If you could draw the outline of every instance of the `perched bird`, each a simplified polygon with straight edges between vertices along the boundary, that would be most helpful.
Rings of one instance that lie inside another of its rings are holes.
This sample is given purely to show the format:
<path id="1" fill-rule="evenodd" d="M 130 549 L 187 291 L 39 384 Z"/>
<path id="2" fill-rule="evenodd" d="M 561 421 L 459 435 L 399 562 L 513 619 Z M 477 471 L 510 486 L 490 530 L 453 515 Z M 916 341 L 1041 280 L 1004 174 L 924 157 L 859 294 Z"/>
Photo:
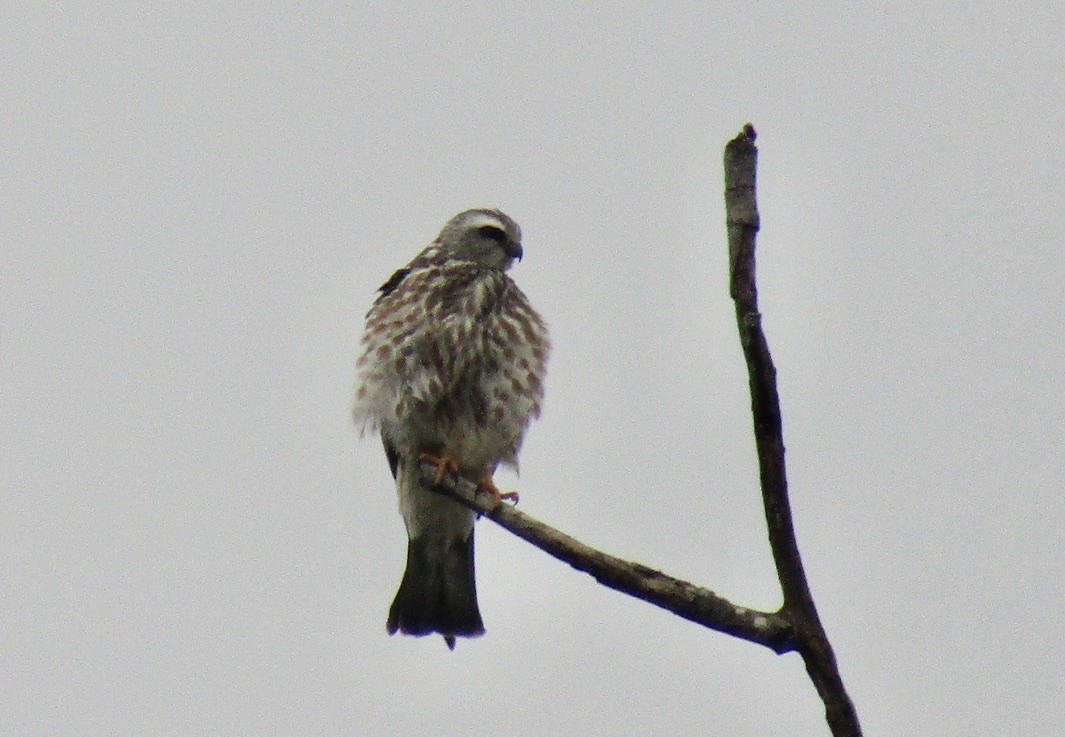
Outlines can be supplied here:
<path id="1" fill-rule="evenodd" d="M 400 508 L 409 538 L 405 573 L 388 615 L 387 630 L 418 636 L 438 632 L 453 650 L 456 637 L 480 636 L 484 630 L 477 603 L 474 568 L 474 511 L 432 490 L 421 475 L 422 462 L 437 465 L 437 484 L 449 472 L 470 480 L 497 499 L 517 496 L 500 494 L 491 477 L 500 463 L 517 469 L 519 452 L 528 423 L 540 413 L 549 340 L 546 325 L 505 271 L 522 255 L 520 228 L 510 217 L 495 209 L 472 209 L 452 217 L 434 241 L 384 283 L 367 317 L 359 355 L 353 417 L 364 430 L 379 430 L 397 489 Z"/>

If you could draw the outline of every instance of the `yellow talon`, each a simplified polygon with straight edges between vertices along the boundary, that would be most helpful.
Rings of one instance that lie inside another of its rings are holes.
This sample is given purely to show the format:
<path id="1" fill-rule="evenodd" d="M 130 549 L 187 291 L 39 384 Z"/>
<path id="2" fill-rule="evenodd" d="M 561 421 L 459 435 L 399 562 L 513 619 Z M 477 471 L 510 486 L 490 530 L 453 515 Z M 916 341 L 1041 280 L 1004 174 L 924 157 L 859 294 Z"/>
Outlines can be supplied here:
<path id="1" fill-rule="evenodd" d="M 422 462 L 429 463 L 437 467 L 436 474 L 434 478 L 434 485 L 440 485 L 445 477 L 449 473 L 457 473 L 459 469 L 458 463 L 444 453 L 438 456 L 428 453 L 422 452 L 419 457 Z"/>
<path id="2" fill-rule="evenodd" d="M 517 492 L 501 492 L 495 484 L 491 476 L 486 473 L 482 478 L 478 484 L 479 490 L 491 496 L 493 500 L 493 509 L 498 508 L 504 499 L 512 502 L 516 505 L 519 500 L 519 496 Z"/>

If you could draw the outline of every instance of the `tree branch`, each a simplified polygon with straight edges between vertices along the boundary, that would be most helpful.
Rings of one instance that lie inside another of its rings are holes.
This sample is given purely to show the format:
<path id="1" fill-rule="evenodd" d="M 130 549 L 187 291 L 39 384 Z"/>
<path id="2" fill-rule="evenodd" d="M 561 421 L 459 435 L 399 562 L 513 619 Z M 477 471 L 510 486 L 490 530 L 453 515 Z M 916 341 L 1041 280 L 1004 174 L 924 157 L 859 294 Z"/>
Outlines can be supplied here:
<path id="1" fill-rule="evenodd" d="M 730 292 L 735 304 L 738 329 L 748 371 L 763 500 L 771 549 L 783 593 L 784 605 L 775 613 L 755 611 L 734 604 L 708 590 L 637 563 L 626 561 L 592 548 L 510 506 L 493 501 L 468 480 L 450 475 L 434 488 L 487 517 L 509 531 L 609 587 L 655 605 L 708 628 L 770 648 L 779 654 L 798 650 L 826 709 L 826 718 L 834 737 L 861 737 L 857 715 L 843 685 L 832 649 L 820 622 L 806 578 L 795 537 L 787 491 L 781 416 L 775 370 L 761 325 L 755 280 L 755 238 L 759 225 L 755 191 L 757 153 L 754 128 L 749 123 L 726 147 L 724 156 L 726 213 L 730 263 Z M 422 468 L 423 480 L 432 486 L 437 466 L 426 463 Z"/>
<path id="2" fill-rule="evenodd" d="M 792 521 L 785 470 L 782 424 L 776 381 L 776 372 L 761 325 L 755 278 L 755 237 L 760 225 L 756 197 L 757 149 L 754 144 L 756 134 L 749 122 L 737 137 L 727 144 L 724 157 L 726 214 L 730 262 L 730 292 L 734 301 L 741 344 L 748 369 L 754 427 L 764 506 L 771 548 L 783 593 L 784 603 L 780 612 L 795 628 L 796 646 L 803 658 L 808 672 L 826 708 L 826 717 L 833 735 L 855 737 L 861 734 L 856 712 L 845 690 L 832 649 L 821 623 L 805 576 Z"/>
<path id="3" fill-rule="evenodd" d="M 580 571 L 587 573 L 606 586 L 648 602 L 708 628 L 762 645 L 780 654 L 794 649 L 792 628 L 789 622 L 778 614 L 762 612 L 735 605 L 707 589 L 673 577 L 638 563 L 630 562 L 594 549 L 566 534 L 506 504 L 495 505 L 489 496 L 479 493 L 476 485 L 465 479 L 448 476 L 435 488 L 494 521 L 505 529 Z M 433 483 L 436 466 L 427 462 L 422 468 L 423 478 L 429 485 Z"/>

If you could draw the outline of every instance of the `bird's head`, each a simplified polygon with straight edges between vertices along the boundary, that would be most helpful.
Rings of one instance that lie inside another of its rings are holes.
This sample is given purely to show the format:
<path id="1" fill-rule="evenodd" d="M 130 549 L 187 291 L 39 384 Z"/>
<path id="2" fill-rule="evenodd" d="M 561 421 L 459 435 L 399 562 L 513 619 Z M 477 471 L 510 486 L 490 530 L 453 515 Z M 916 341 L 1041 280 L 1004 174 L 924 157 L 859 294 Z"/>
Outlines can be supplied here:
<path id="1" fill-rule="evenodd" d="M 451 258 L 477 263 L 494 269 L 505 270 L 512 266 L 513 260 L 522 258 L 521 231 L 516 222 L 502 212 L 492 209 L 472 209 L 461 213 L 452 218 L 444 227 L 437 239 L 439 245 Z"/>

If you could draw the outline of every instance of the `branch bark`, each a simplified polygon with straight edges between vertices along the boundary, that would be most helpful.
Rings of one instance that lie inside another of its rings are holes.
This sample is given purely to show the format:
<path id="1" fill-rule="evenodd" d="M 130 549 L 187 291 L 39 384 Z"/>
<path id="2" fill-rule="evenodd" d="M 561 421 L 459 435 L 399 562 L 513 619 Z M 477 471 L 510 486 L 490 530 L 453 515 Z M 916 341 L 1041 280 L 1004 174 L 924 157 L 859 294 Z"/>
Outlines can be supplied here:
<path id="1" fill-rule="evenodd" d="M 648 602 L 708 628 L 762 645 L 780 654 L 794 649 L 794 632 L 789 622 L 776 614 L 753 610 L 732 603 L 707 589 L 668 575 L 639 563 L 630 562 L 595 549 L 507 504 L 495 505 L 489 496 L 479 493 L 476 485 L 466 479 L 449 476 L 435 488 L 491 519 L 505 529 L 580 571 L 587 573 L 606 586 Z M 424 481 L 432 484 L 436 466 L 426 463 L 422 469 Z"/>
<path id="2" fill-rule="evenodd" d="M 747 365 L 763 501 L 771 549 L 783 594 L 783 605 L 777 612 L 762 612 L 736 605 L 706 589 L 639 564 L 598 551 L 510 506 L 497 504 L 466 479 L 448 476 L 436 488 L 574 568 L 590 574 L 602 584 L 655 605 L 708 628 L 770 648 L 779 654 L 798 650 L 825 708 L 827 721 L 834 737 L 861 737 L 857 715 L 842 682 L 831 646 L 819 619 L 801 561 L 791 515 L 786 482 L 781 414 L 776 384 L 776 372 L 761 325 L 755 278 L 755 237 L 759 227 L 755 188 L 757 156 L 754 128 L 748 123 L 737 137 L 727 144 L 724 157 L 726 216 L 730 262 L 730 292 L 735 305 L 740 340 Z M 422 470 L 425 481 L 433 483 L 436 467 L 427 463 Z"/>
<path id="3" fill-rule="evenodd" d="M 730 293 L 734 302 L 739 335 L 748 370 L 757 453 L 759 461 L 761 486 L 770 544 L 783 594 L 784 604 L 777 614 L 793 625 L 796 646 L 826 710 L 826 717 L 833 735 L 855 737 L 861 734 L 856 712 L 843 684 L 833 651 L 819 618 L 806 578 L 793 527 L 785 470 L 782 424 L 776 381 L 776 372 L 761 325 L 755 277 L 755 237 L 760 225 L 756 199 L 757 149 L 754 144 L 756 134 L 749 122 L 737 137 L 727 144 L 724 157 L 726 216 L 730 262 Z"/>

